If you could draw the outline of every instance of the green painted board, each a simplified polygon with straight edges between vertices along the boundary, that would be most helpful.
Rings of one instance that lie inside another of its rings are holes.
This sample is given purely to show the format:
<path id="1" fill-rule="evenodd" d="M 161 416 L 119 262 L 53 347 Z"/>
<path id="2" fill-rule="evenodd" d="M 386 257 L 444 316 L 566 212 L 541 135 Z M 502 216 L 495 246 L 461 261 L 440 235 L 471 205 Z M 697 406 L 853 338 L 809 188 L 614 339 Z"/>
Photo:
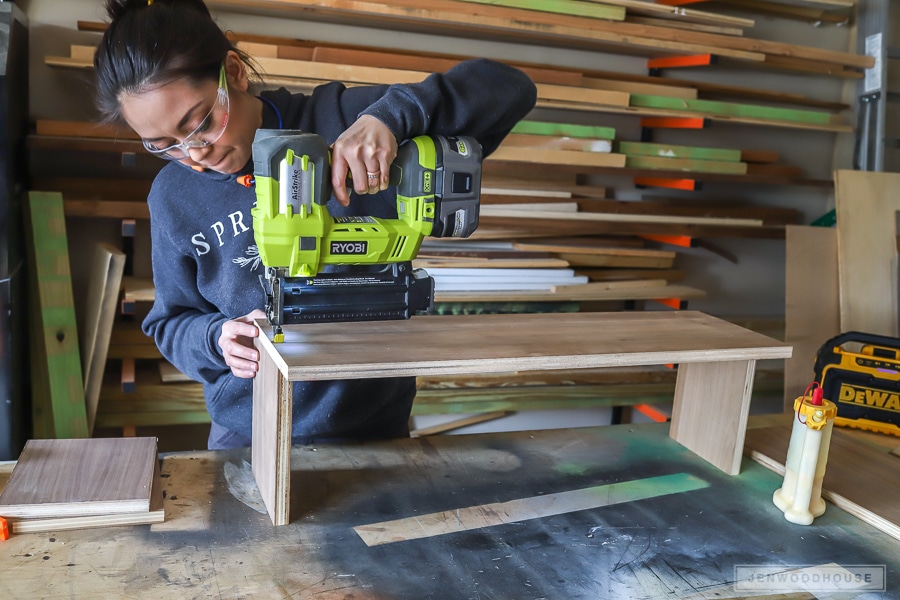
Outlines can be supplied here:
<path id="1" fill-rule="evenodd" d="M 709 173 L 743 175 L 747 173 L 747 164 L 743 163 L 673 158 L 667 158 L 640 156 L 626 156 L 626 168 L 680 171 L 688 173 Z"/>
<path id="2" fill-rule="evenodd" d="M 741 162 L 741 150 L 685 146 L 653 143 L 633 142 L 622 141 L 617 144 L 617 152 L 629 156 L 643 156 L 665 158 L 678 158 L 728 162 Z"/>
<path id="3" fill-rule="evenodd" d="M 511 8 L 576 16 L 618 21 L 624 21 L 626 12 L 624 7 L 611 6 L 575 0 L 462 0 L 472 3 L 501 6 Z"/>
<path id="4" fill-rule="evenodd" d="M 29 192 L 26 210 L 28 245 L 28 261 L 30 292 L 32 356 L 32 393 L 34 432 L 35 438 L 79 438 L 88 437 L 87 415 L 73 297 L 62 194 L 45 192 Z"/>
<path id="5" fill-rule="evenodd" d="M 570 137 L 611 140 L 615 138 L 615 129 L 606 127 L 559 123 L 525 120 L 516 124 L 511 133 L 553 136 L 566 136 Z"/>
<path id="6" fill-rule="evenodd" d="M 779 108 L 756 105 L 751 105 L 703 100 L 674 98 L 670 97 L 641 94 L 631 94 L 629 106 L 634 107 L 666 109 L 702 113 L 715 116 L 728 116 L 824 125 L 831 124 L 832 120 L 832 114 L 826 112 Z"/>

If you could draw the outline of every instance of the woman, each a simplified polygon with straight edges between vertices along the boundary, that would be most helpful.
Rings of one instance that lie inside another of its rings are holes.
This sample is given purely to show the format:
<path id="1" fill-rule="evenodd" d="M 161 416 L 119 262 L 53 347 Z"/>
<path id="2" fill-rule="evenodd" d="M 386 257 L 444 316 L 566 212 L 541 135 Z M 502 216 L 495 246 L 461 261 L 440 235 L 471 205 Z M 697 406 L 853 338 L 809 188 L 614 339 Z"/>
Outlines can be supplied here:
<path id="1" fill-rule="evenodd" d="M 332 183 L 335 198 L 327 204 L 333 216 L 366 215 L 396 219 L 396 196 L 388 187 L 389 168 L 400 142 L 420 134 L 473 135 L 482 145 L 485 156 L 494 151 L 511 128 L 534 107 L 536 92 L 534 84 L 519 70 L 488 60 L 467 61 L 414 85 L 345 87 L 337 81 L 319 86 L 309 95 L 292 94 L 283 88 L 255 95 L 250 88 L 251 65 L 246 55 L 234 47 L 216 24 L 202 0 L 106 0 L 110 23 L 95 56 L 98 106 L 107 121 L 125 122 L 141 137 L 147 150 L 171 161 L 156 176 L 149 197 L 155 302 L 143 323 L 144 333 L 153 336 L 162 354 L 187 375 L 202 382 L 211 420 L 209 449 L 249 446 L 251 437 L 252 383 L 259 357 L 250 339 L 258 334 L 252 320 L 264 317 L 265 298 L 258 277 L 263 271 L 254 241 L 250 214 L 256 192 L 237 183 L 238 177 L 252 172 L 251 145 L 258 128 L 298 129 L 322 135 L 332 147 Z M 415 389 L 414 378 L 295 383 L 292 432 L 294 444 L 337 440 L 405 437 Z M 347 175 L 352 175 L 353 189 L 347 190 Z"/>

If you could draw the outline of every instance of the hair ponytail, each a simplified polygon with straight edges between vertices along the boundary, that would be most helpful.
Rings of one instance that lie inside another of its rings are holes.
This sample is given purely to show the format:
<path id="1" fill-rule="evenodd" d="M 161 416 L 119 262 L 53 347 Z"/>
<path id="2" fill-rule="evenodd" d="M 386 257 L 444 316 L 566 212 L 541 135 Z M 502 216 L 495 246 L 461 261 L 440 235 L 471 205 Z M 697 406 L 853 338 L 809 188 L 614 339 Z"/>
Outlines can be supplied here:
<path id="1" fill-rule="evenodd" d="M 222 62 L 229 51 L 235 51 L 249 64 L 249 57 L 237 50 L 214 20 L 203 0 L 106 0 L 106 9 L 110 22 L 96 51 L 94 61 L 96 84 L 96 104 L 105 122 L 121 120 L 120 101 L 123 94 L 135 94 L 154 86 L 185 76 L 197 82 L 206 79 L 217 80 Z"/>

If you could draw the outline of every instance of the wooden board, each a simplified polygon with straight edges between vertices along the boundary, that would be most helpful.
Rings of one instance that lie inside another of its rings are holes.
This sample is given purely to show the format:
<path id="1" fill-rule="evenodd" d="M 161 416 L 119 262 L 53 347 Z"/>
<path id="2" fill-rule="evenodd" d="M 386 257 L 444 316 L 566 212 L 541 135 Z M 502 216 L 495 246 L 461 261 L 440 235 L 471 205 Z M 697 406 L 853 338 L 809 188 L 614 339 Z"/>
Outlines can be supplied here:
<path id="1" fill-rule="evenodd" d="M 139 525 L 161 523 L 165 521 L 165 512 L 162 494 L 162 484 L 160 478 L 159 461 L 155 461 L 152 490 L 151 488 L 149 511 L 145 512 L 69 517 L 29 519 L 10 519 L 11 533 L 16 534 L 63 531 L 81 529 L 127 525 Z"/>
<path id="2" fill-rule="evenodd" d="M 752 219 L 701 217 L 689 217 L 657 215 L 620 214 L 585 212 L 580 212 L 573 214 L 549 211 L 535 211 L 524 213 L 518 211 L 507 209 L 502 205 L 481 206 L 481 215 L 488 217 L 501 217 L 519 220 L 537 219 L 548 220 L 592 221 L 613 222 L 652 223 L 735 226 L 762 226 L 762 220 Z M 598 155 L 602 156 L 622 156 L 620 155 Z"/>
<path id="3" fill-rule="evenodd" d="M 848 4 L 835 4 L 828 2 L 818 2 L 814 1 L 800 5 L 793 5 L 789 2 L 762 0 L 718 0 L 722 3 L 735 6 L 741 9 L 765 15 L 771 15 L 782 18 L 794 19 L 814 23 L 846 24 L 850 21 L 850 13 L 846 11 L 834 12 L 811 6 L 811 4 L 826 4 L 831 7 L 847 8 Z"/>
<path id="4" fill-rule="evenodd" d="M 779 121 L 787 121 L 821 125 L 826 125 L 832 123 L 832 115 L 825 112 L 732 103 L 704 100 L 693 100 L 641 94 L 631 94 L 630 106 L 646 108 L 656 108 L 694 112 L 706 115 L 743 117 Z"/>
<path id="5" fill-rule="evenodd" d="M 615 147 L 617 152 L 630 156 L 645 156 L 665 158 L 683 158 L 699 160 L 727 162 L 742 162 L 742 150 L 698 147 L 653 143 L 619 141 Z"/>
<path id="6" fill-rule="evenodd" d="M 501 147 L 506 148 L 526 148 L 567 150 L 585 152 L 596 152 L 611 153 L 613 144 L 608 140 L 585 138 L 558 137 L 542 135 L 519 134 L 513 133 L 504 138 Z"/>
<path id="7" fill-rule="evenodd" d="M 898 333 L 898 285 L 897 212 L 900 208 L 900 196 L 896 192 L 900 187 L 900 174 L 841 170 L 835 172 L 835 196 L 837 220 L 841 331 L 858 331 L 896 337 Z"/>
<path id="8" fill-rule="evenodd" d="M 626 167 L 634 169 L 659 170 L 670 172 L 682 172 L 687 175 L 692 174 L 701 174 L 715 173 L 737 175 L 745 175 L 748 171 L 748 167 L 745 163 L 707 160 L 699 160 L 688 158 L 674 158 L 651 156 L 626 156 Z"/>
<path id="9" fill-rule="evenodd" d="M 33 431 L 36 437 L 88 437 L 88 427 L 69 259 L 66 225 L 61 194 L 47 192 L 29 192 L 25 210 L 30 302 L 31 328 L 30 339 Z"/>
<path id="10" fill-rule="evenodd" d="M 807 386 L 815 379 L 814 365 L 817 351 L 826 340 L 840 333 L 840 320 L 837 251 L 837 231 L 832 228 L 801 226 L 786 226 L 785 342 L 794 345 L 794 355 L 785 361 L 784 376 L 784 407 L 786 411 L 792 410 L 794 399 L 802 395 Z"/>
<path id="11" fill-rule="evenodd" d="M 521 9 L 559 14 L 566 14 L 590 18 L 623 21 L 625 17 L 625 8 L 599 4 L 591 4 L 574 0 L 460 0 L 466 2 L 502 6 L 517 9 Z"/>
<path id="12" fill-rule="evenodd" d="M 253 393 L 252 442 L 253 463 L 252 471 L 265 505 L 274 525 L 286 525 L 289 517 L 291 432 L 293 386 L 271 361 L 259 360 L 259 370 L 254 378 Z M 263 344 L 271 343 L 267 338 L 264 342 L 261 336 L 254 339 L 254 344 L 261 354 Z M 265 324 L 266 331 L 272 329 Z"/>
<path id="13" fill-rule="evenodd" d="M 82 340 L 82 364 L 88 425 L 88 432 L 93 431 L 99 397 L 117 305 L 126 256 L 123 252 L 107 244 L 98 244 L 95 248 L 91 273 L 88 285 L 85 322 Z"/>
<path id="14" fill-rule="evenodd" d="M 652 84 L 637 82 L 622 81 L 617 79 L 610 79 L 591 77 L 583 77 L 581 85 L 588 88 L 611 91 L 619 91 L 628 93 L 657 95 L 688 99 L 695 99 L 699 96 L 696 88 L 680 86 L 670 86 L 659 84 Z"/>
<path id="15" fill-rule="evenodd" d="M 154 471 L 157 458 L 156 437 L 129 438 L 29 440 L 20 456 L 7 485 L 0 496 L 0 515 L 21 518 L 47 518 L 121 514 L 149 511 Z"/>
<path id="16" fill-rule="evenodd" d="M 671 259 L 676 256 L 675 252 L 667 250 L 660 250 L 648 248 L 620 247 L 608 245 L 601 239 L 595 244 L 590 243 L 590 240 L 581 240 L 577 239 L 570 241 L 549 240 L 526 242 L 513 242 L 513 249 L 528 251 L 542 251 L 554 253 L 561 253 L 595 255 L 605 255 L 628 256 Z"/>
<path id="17" fill-rule="evenodd" d="M 271 329 L 264 320 L 256 321 L 262 333 L 259 339 L 266 352 L 273 355 L 283 375 L 292 381 L 454 373 L 481 373 L 502 370 L 527 370 L 676 363 L 712 360 L 740 360 L 749 356 L 757 358 L 784 358 L 790 355 L 790 346 L 696 311 L 683 311 L 675 313 L 582 313 L 530 315 L 423 316 L 401 321 L 313 324 L 285 327 L 285 343 L 272 345 Z M 484 331 L 491 331 L 489 343 L 473 343 L 484 338 Z M 582 352 L 574 357 L 570 352 L 576 345 Z M 370 352 L 375 347 L 382 348 L 383 352 Z"/>
<path id="18" fill-rule="evenodd" d="M 900 459 L 889 454 L 888 450 L 860 441 L 847 432 L 835 427 L 832 434 L 822 489 L 823 498 L 896 539 L 900 539 L 900 504 L 896 500 L 900 491 Z M 780 426 L 748 429 L 745 446 L 747 455 L 779 474 L 783 474 L 787 450 L 791 435 L 791 425 L 787 424 Z"/>
<path id="19" fill-rule="evenodd" d="M 538 149 L 501 146 L 487 158 L 486 162 L 496 163 L 501 162 L 516 162 L 529 163 L 536 162 L 549 165 L 564 165 L 589 167 L 605 167 L 616 168 L 625 167 L 626 157 L 620 154 L 587 152 L 574 150 Z"/>
<path id="20" fill-rule="evenodd" d="M 642 15 L 660 19 L 670 19 L 674 22 L 683 22 L 743 28 L 753 27 L 755 23 L 753 20 L 680 6 L 668 6 L 640 0 L 590 0 L 588 1 L 624 7 L 627 15 Z"/>
<path id="21" fill-rule="evenodd" d="M 646 285 L 645 281 L 638 281 L 630 285 L 620 282 L 600 282 L 569 286 L 559 286 L 550 291 L 524 291 L 504 292 L 500 291 L 464 292 L 441 292 L 435 294 L 435 302 L 579 302 L 641 300 L 662 300 L 666 299 L 686 300 L 704 297 L 706 294 L 703 290 L 693 287 L 681 285 Z"/>

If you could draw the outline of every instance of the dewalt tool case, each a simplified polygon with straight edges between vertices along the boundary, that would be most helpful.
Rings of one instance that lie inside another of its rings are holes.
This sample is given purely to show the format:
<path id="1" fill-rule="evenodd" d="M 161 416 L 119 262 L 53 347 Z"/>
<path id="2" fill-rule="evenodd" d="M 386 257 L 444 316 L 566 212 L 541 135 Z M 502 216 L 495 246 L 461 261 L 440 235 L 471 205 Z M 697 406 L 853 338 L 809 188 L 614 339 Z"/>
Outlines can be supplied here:
<path id="1" fill-rule="evenodd" d="M 815 377 L 824 392 L 824 398 L 837 404 L 835 424 L 891 434 L 900 436 L 900 338 L 857 332 L 846 332 L 825 342 L 818 350 L 815 365 Z"/>

